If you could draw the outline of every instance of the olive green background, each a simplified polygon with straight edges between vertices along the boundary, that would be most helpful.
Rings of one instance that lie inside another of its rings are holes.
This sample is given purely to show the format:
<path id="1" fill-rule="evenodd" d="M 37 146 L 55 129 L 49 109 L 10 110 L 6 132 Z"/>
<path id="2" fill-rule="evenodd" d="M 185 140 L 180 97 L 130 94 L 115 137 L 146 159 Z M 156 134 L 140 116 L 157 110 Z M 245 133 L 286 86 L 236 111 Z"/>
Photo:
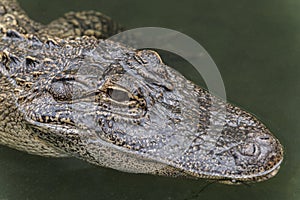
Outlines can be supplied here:
<path id="1" fill-rule="evenodd" d="M 234 103 L 257 115 L 274 133 L 280 140 L 285 148 L 285 158 L 278 176 L 268 181 L 251 185 L 231 186 L 219 184 L 211 184 L 207 187 L 207 182 L 203 180 L 198 181 L 121 173 L 114 170 L 97 167 L 75 159 L 53 159 L 29 155 L 0 146 L 0 200 L 27 200 L 94 199 L 126 199 L 149 200 L 155 199 L 178 200 L 185 199 L 260 200 L 280 200 L 284 199 L 295 200 L 300 200 L 300 131 L 300 108 L 300 69 L 299 65 L 300 57 L 300 0 L 226 0 L 201 0 L 181 1 L 165 0 L 134 1 L 124 0 L 120 1 L 102 0 L 53 0 L 49 1 L 25 0 L 20 0 L 21 4 L 33 19 L 46 23 L 60 16 L 65 12 L 72 10 L 83 10 L 91 9 L 98 10 L 112 17 L 117 21 L 129 28 L 152 26 L 174 29 L 186 34 L 198 41 L 210 54 L 216 63 L 222 75 L 229 101 Z M 193 72 L 190 66 L 175 57 L 168 61 L 187 77 L 197 83 L 204 85 L 198 74 Z"/>

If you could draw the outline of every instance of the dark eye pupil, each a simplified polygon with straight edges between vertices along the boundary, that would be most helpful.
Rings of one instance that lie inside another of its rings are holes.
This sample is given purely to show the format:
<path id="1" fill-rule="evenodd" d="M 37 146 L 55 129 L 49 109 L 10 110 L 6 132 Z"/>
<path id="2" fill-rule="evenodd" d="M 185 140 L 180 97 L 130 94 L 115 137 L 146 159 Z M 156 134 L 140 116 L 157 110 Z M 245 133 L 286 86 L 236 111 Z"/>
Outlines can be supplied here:
<path id="1" fill-rule="evenodd" d="M 108 87 L 107 92 L 108 96 L 112 99 L 116 101 L 123 102 L 125 101 L 129 101 L 130 99 L 127 92 L 121 90 L 109 88 Z"/>

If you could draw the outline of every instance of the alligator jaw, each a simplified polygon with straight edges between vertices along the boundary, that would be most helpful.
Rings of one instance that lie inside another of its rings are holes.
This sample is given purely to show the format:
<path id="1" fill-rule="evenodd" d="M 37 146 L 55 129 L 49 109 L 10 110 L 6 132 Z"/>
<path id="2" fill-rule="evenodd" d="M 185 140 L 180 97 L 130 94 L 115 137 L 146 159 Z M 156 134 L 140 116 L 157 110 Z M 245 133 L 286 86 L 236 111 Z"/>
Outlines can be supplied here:
<path id="1" fill-rule="evenodd" d="M 250 177 L 239 178 L 235 178 L 221 179 L 216 178 L 217 182 L 225 184 L 234 185 L 246 184 L 250 183 L 254 183 L 264 181 L 269 179 L 275 176 L 278 172 L 280 168 L 280 164 L 282 163 L 282 159 L 280 162 L 276 164 L 273 168 L 263 173 L 261 174 L 263 175 L 258 175 Z"/>

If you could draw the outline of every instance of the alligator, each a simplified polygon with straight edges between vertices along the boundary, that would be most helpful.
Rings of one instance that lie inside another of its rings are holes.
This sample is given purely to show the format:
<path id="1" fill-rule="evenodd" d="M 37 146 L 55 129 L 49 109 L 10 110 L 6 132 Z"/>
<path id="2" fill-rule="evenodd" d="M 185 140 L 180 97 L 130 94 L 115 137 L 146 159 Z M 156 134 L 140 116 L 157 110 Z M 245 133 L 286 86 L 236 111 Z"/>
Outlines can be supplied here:
<path id="1" fill-rule="evenodd" d="M 122 30 L 120 26 L 108 17 L 96 11 L 71 12 L 45 26 L 30 19 L 15 0 L 1 0 L 0 7 L 0 144 L 36 155 L 52 157 L 75 157 L 96 165 L 132 173 L 142 173 L 173 177 L 202 178 L 228 184 L 254 183 L 266 180 L 276 175 L 283 160 L 283 147 L 269 129 L 253 115 L 234 105 L 228 103 L 188 80 L 178 72 L 164 63 L 158 53 L 152 50 L 135 49 L 106 39 Z"/>

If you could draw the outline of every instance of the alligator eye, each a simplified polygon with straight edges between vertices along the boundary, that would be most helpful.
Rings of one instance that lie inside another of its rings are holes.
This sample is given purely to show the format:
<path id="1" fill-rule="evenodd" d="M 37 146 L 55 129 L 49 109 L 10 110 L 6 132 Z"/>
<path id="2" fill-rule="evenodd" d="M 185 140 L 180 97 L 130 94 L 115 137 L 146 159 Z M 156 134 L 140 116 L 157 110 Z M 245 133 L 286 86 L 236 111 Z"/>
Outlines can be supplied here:
<path id="1" fill-rule="evenodd" d="M 113 88 L 108 88 L 107 90 L 107 94 L 111 99 L 115 101 L 122 102 L 128 101 L 130 100 L 129 93 L 125 91 L 119 89 Z"/>
<path id="2" fill-rule="evenodd" d="M 63 82 L 57 81 L 59 82 L 53 82 L 50 87 L 48 91 L 52 95 L 55 100 L 62 101 L 70 101 L 72 98 L 72 89 L 71 85 L 68 84 Z"/>

